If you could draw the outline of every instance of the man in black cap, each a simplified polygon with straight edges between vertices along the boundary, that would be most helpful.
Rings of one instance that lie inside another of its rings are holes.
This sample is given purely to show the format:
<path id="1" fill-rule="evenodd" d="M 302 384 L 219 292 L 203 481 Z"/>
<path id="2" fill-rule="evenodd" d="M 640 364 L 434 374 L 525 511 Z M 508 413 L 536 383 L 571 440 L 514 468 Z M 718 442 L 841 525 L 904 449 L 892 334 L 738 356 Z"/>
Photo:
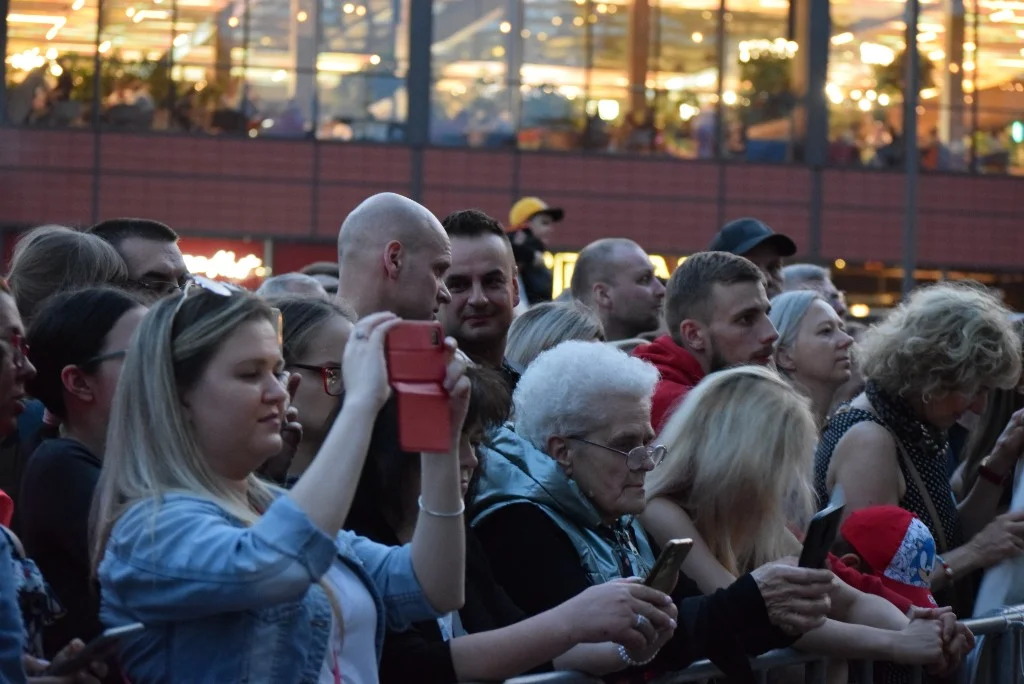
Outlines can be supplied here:
<path id="1" fill-rule="evenodd" d="M 764 274 L 766 281 L 765 287 L 768 297 L 772 298 L 781 293 L 783 289 L 784 279 L 782 274 L 783 258 L 794 255 L 797 251 L 796 244 L 787 236 L 775 232 L 761 221 L 753 218 L 742 218 L 731 222 L 721 228 L 708 248 L 708 251 L 723 251 L 742 256 L 753 262 Z"/>

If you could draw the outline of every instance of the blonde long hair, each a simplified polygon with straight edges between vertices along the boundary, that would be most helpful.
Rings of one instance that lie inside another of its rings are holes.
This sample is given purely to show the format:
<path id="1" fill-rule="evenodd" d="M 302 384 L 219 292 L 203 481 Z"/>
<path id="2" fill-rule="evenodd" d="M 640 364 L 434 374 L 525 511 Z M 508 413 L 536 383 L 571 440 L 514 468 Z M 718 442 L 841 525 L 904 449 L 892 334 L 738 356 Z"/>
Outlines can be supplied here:
<path id="1" fill-rule="evenodd" d="M 244 496 L 215 474 L 199 448 L 192 426 L 184 414 L 181 395 L 199 380 L 216 351 L 241 324 L 254 319 L 275 320 L 269 307 L 259 299 L 241 291 L 226 297 L 201 290 L 181 302 L 182 295 L 160 301 L 143 320 L 127 354 L 112 406 L 104 463 L 94 500 L 92 513 L 93 571 L 98 567 L 115 523 L 132 505 L 142 501 L 160 501 L 164 494 L 178 492 L 207 498 L 244 523 L 252 525 L 275 498 L 272 489 L 250 474 Z"/>
<path id="2" fill-rule="evenodd" d="M 743 574 L 764 563 L 799 552 L 799 543 L 789 526 L 804 526 L 815 508 L 811 477 L 817 431 L 808 400 L 771 369 L 754 366 L 742 366 L 712 374 L 697 386 L 671 416 L 659 438 L 669 449 L 664 463 L 646 476 L 647 498 L 666 497 L 686 509 L 717 560 L 735 575 Z"/>

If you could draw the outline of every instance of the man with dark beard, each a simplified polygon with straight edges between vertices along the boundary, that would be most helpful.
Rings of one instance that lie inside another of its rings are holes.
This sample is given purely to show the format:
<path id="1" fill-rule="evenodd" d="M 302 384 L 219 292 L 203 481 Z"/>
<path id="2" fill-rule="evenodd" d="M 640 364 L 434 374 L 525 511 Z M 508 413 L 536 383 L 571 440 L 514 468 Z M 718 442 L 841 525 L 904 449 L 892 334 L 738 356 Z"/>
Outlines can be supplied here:
<path id="1" fill-rule="evenodd" d="M 452 298 L 440 308 L 439 317 L 447 334 L 458 341 L 459 349 L 467 353 L 474 362 L 503 372 L 512 389 L 518 381 L 520 372 L 505 360 L 504 353 L 508 332 L 513 319 L 513 311 L 520 299 L 516 267 L 511 244 L 501 225 L 497 220 L 478 210 L 456 211 L 443 219 L 442 224 L 451 242 L 452 264 L 445 276 L 445 284 Z"/>
<path id="2" fill-rule="evenodd" d="M 761 271 L 748 259 L 724 252 L 703 252 L 690 257 L 672 275 L 667 286 L 665 317 L 669 333 L 635 349 L 633 355 L 650 362 L 660 371 L 661 377 L 653 398 L 651 422 L 658 432 L 669 415 L 695 385 L 708 374 L 729 367 L 748 364 L 770 365 L 778 334 L 768 317 L 770 305 Z"/>

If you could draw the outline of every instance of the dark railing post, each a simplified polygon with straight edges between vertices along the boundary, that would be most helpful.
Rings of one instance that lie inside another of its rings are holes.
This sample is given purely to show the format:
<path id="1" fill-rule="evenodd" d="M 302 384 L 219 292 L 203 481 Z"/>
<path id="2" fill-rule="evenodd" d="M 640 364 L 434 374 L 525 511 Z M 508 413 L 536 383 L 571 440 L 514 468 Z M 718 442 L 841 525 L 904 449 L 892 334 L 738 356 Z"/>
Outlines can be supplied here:
<path id="1" fill-rule="evenodd" d="M 0 126 L 7 123 L 6 96 L 6 82 L 7 29 L 6 18 L 9 12 L 9 0 L 0 0 L 0 16 L 5 17 L 5 25 L 3 30 L 0 34 Z"/>
<path id="2" fill-rule="evenodd" d="M 828 141 L 828 108 L 825 93 L 829 53 L 831 26 L 828 0 L 806 0 L 801 10 L 809 12 L 808 45 L 800 47 L 807 50 L 807 85 L 804 97 L 804 105 L 807 116 L 804 145 L 805 159 L 811 173 L 810 224 L 808 252 L 812 260 L 820 260 L 822 255 L 822 217 L 824 181 L 823 170 L 827 163 Z"/>
<path id="3" fill-rule="evenodd" d="M 920 160 L 917 138 L 917 110 L 919 98 L 920 68 L 918 46 L 918 21 L 920 9 L 920 0 L 908 0 L 907 5 L 904 104 L 904 123 L 903 127 L 905 176 L 905 212 L 902 241 L 903 284 L 902 290 L 905 297 L 914 289 L 916 283 L 914 273 L 916 267 L 918 191 L 918 183 Z"/>
<path id="4" fill-rule="evenodd" d="M 423 189 L 423 159 L 424 151 L 429 142 L 432 71 L 433 5 L 432 0 L 411 0 L 409 23 L 409 63 L 406 82 L 408 101 L 407 142 L 411 149 L 411 163 L 410 194 L 415 201 L 422 201 Z"/>

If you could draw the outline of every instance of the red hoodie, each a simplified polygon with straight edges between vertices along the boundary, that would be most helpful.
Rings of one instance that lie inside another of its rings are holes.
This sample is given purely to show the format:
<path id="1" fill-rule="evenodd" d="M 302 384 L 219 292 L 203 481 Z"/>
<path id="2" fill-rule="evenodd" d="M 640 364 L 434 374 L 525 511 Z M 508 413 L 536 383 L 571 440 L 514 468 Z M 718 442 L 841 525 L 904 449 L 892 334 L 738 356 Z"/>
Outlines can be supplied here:
<path id="1" fill-rule="evenodd" d="M 689 391 L 705 377 L 703 369 L 697 359 L 689 352 L 674 342 L 669 335 L 658 337 L 654 342 L 636 347 L 631 355 L 652 363 L 662 375 L 653 395 L 651 422 L 656 431 L 660 432 L 667 418 Z"/>

